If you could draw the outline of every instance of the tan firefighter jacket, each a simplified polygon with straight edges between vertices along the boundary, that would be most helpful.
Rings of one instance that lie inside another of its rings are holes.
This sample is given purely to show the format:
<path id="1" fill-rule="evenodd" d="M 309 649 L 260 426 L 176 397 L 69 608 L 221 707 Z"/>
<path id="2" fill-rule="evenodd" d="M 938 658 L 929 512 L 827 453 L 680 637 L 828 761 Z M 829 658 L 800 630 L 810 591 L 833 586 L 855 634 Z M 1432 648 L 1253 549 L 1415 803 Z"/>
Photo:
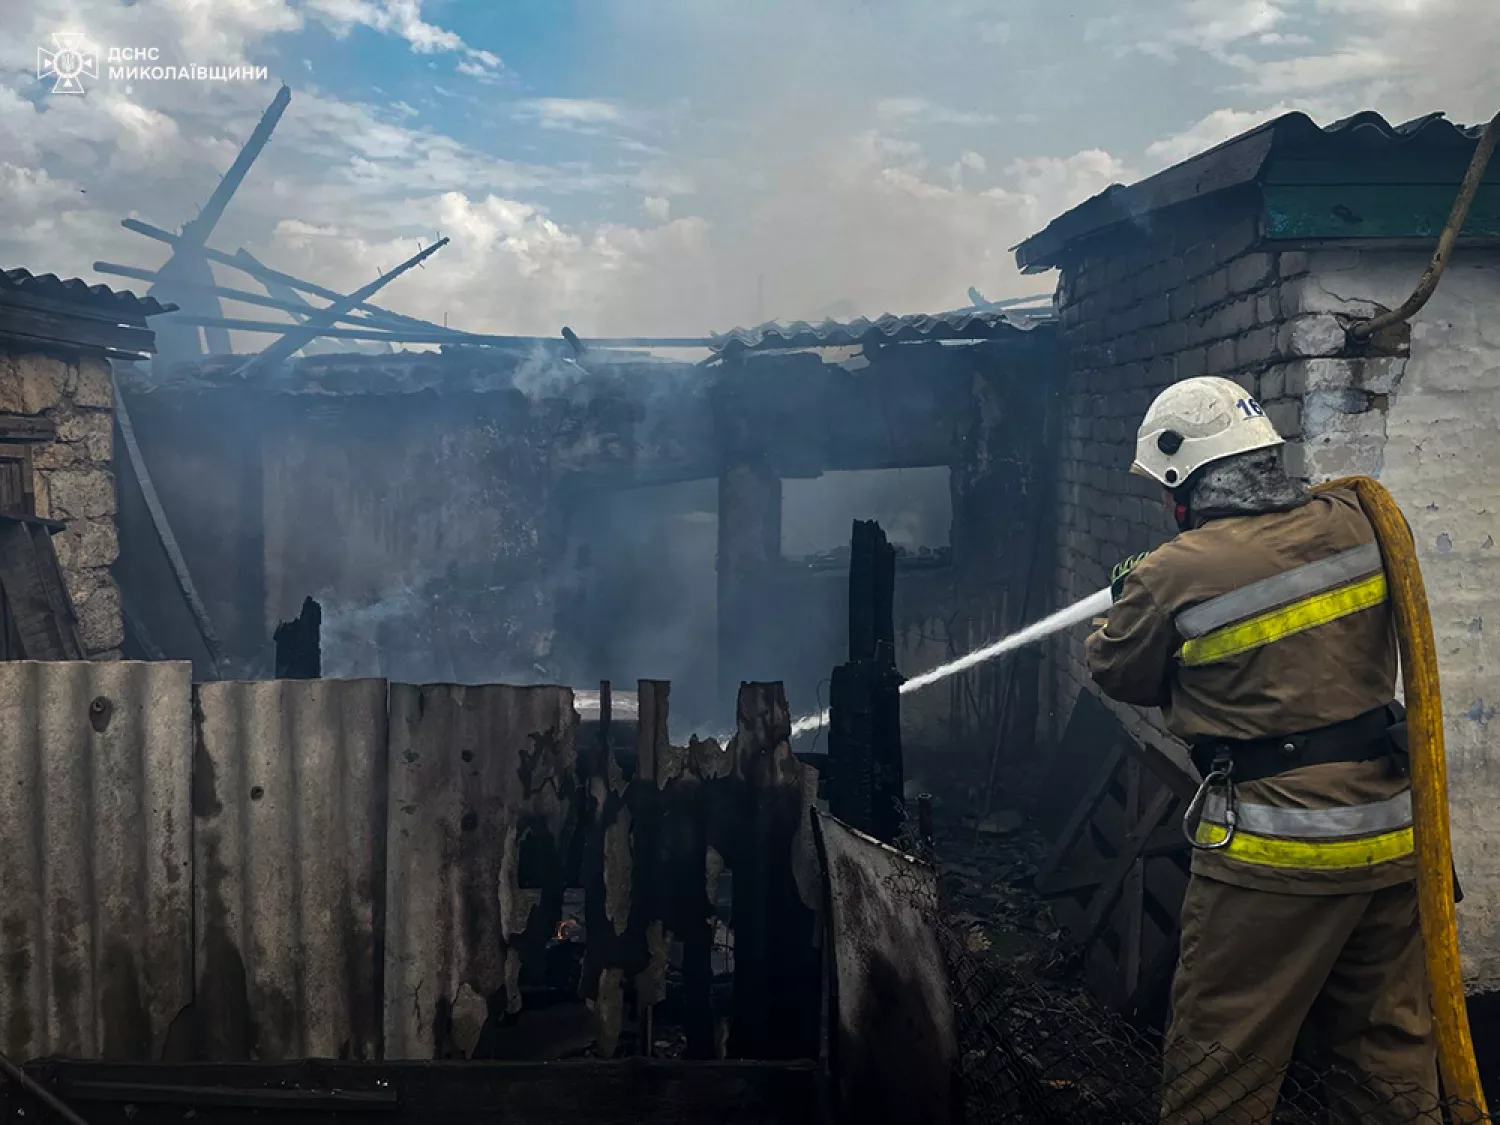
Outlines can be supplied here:
<path id="1" fill-rule="evenodd" d="M 1147 556 L 1126 577 L 1104 626 L 1087 639 L 1087 659 L 1093 679 L 1108 696 L 1128 704 L 1160 707 L 1167 730 L 1190 744 L 1221 739 L 1245 740 L 1301 733 L 1360 716 L 1393 700 L 1398 650 L 1384 574 L 1372 527 L 1351 490 L 1334 490 L 1293 511 L 1215 520 L 1182 534 Z M 1355 893 L 1379 889 L 1414 878 L 1409 782 L 1392 758 L 1373 761 L 1319 764 L 1236 786 L 1239 824 L 1229 844 L 1221 851 L 1194 851 L 1193 872 L 1250 889 L 1312 894 Z M 1225 804 L 1221 789 L 1209 795 L 1197 833 L 1203 844 L 1223 840 Z"/>

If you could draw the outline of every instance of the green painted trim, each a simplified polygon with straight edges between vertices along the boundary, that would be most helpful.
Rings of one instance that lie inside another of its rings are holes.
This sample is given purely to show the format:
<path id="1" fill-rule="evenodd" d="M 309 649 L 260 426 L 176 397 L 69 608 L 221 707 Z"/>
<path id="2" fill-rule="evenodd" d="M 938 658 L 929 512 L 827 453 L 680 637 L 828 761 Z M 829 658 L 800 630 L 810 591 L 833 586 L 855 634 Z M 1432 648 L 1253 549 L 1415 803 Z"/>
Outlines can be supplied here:
<path id="1" fill-rule="evenodd" d="M 1267 185 L 1370 185 L 1449 184 L 1455 190 L 1465 174 L 1472 156 L 1471 151 L 1425 153 L 1421 156 L 1356 156 L 1336 158 L 1312 158 L 1272 157 L 1262 171 L 1261 182 Z M 1485 183 L 1500 183 L 1500 160 L 1492 160 L 1485 176 Z"/>
<path id="2" fill-rule="evenodd" d="M 1270 239 L 1313 239 L 1332 238 L 1384 239 L 1435 238 L 1439 235 L 1451 209 L 1458 185 L 1342 185 L 1267 185 L 1262 189 L 1266 236 Z M 1461 234 L 1476 237 L 1500 237 L 1500 184 L 1484 183 L 1480 188 Z"/>

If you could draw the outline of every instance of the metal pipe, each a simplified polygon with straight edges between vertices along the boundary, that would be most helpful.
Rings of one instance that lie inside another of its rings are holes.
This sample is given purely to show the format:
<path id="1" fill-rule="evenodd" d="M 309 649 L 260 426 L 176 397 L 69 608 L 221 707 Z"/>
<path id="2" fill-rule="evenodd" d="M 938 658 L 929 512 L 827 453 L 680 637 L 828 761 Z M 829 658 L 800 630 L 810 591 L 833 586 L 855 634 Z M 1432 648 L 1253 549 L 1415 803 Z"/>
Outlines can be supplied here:
<path id="1" fill-rule="evenodd" d="M 0 1072 L 9 1080 L 15 1083 L 42 1103 L 57 1116 L 71 1125 L 89 1125 L 86 1121 L 62 1101 L 25 1072 L 5 1055 L 0 1052 Z"/>
<path id="2" fill-rule="evenodd" d="M 1433 257 L 1413 292 L 1400 307 L 1356 323 L 1349 329 L 1348 336 L 1355 342 L 1366 340 L 1377 332 L 1407 320 L 1418 312 L 1432 296 L 1446 267 L 1500 137 L 1500 113 L 1496 113 L 1484 129 L 1440 237 Z"/>

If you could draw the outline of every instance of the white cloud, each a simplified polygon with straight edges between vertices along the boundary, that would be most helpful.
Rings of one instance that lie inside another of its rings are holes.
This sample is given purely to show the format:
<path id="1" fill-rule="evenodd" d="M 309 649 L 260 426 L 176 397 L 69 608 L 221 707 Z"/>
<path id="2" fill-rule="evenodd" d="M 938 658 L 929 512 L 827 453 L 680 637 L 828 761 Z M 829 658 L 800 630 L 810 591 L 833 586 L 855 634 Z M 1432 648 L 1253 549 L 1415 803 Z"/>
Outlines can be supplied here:
<path id="1" fill-rule="evenodd" d="M 402 38 L 418 54 L 457 53 L 463 58 L 458 67 L 462 73 L 488 76 L 502 69 L 502 60 L 492 52 L 469 45 L 457 34 L 422 19 L 422 0 L 305 0 L 308 11 L 338 35 L 346 35 L 357 25 Z M 242 4 L 256 0 L 236 0 Z"/>
<path id="2" fill-rule="evenodd" d="M 569 129 L 623 123 L 626 115 L 619 105 L 605 100 L 546 97 L 517 102 L 514 108 L 518 117 L 535 121 L 545 128 Z"/>
<path id="3" fill-rule="evenodd" d="M 696 35 L 660 46 L 678 57 L 714 51 L 690 102 L 665 107 L 634 99 L 548 97 L 546 84 L 527 74 L 529 100 L 486 102 L 471 86 L 434 92 L 437 107 L 457 119 L 453 135 L 424 127 L 434 106 L 413 93 L 387 106 L 299 87 L 274 139 L 226 216 L 214 241 L 347 291 L 391 267 L 439 232 L 454 240 L 422 270 L 394 283 L 381 301 L 409 312 L 479 330 L 550 334 L 566 322 L 582 333 L 692 333 L 752 320 L 762 276 L 766 316 L 808 316 L 839 301 L 864 314 L 961 306 L 971 284 L 993 299 L 1036 291 L 1017 274 L 1008 248 L 1099 189 L 1187 157 L 1287 109 L 1309 109 L 1319 121 L 1370 105 L 1398 118 L 1408 109 L 1448 108 L 1461 120 L 1500 102 L 1492 60 L 1500 51 L 1487 0 L 1430 0 L 1419 18 L 1409 0 L 1177 3 L 1123 28 L 1180 66 L 1191 125 L 1175 136 L 1119 140 L 1120 111 L 1089 86 L 1091 63 L 1110 59 L 1099 41 L 1054 71 L 1029 71 L 1010 87 L 987 84 L 1008 6 L 990 0 L 890 1 L 889 22 L 851 24 L 797 0 L 807 34 L 791 45 L 760 13 L 696 0 L 662 0 L 625 18 L 661 21 L 653 32 Z M 299 25 L 373 29 L 480 78 L 500 73 L 500 60 L 440 25 L 436 5 L 362 0 L 224 0 L 156 0 L 126 9 L 105 0 L 2 0 L 7 37 L 0 38 L 0 198 L 7 203 L 0 258 L 39 269 L 86 274 L 94 258 L 155 265 L 164 252 L 117 227 L 125 213 L 175 228 L 210 194 L 275 87 L 99 89 L 39 107 L 23 96 L 36 34 L 54 26 L 61 4 L 77 4 L 100 41 L 157 43 L 179 60 L 300 59 Z M 929 23 L 957 19 L 973 71 L 924 50 Z M 1046 122 L 1046 157 L 1037 152 L 1024 121 Z M 633 89 L 615 73 L 603 73 L 597 90 Z M 477 146 L 457 129 L 499 117 L 495 129 L 476 129 Z M 570 164 L 534 155 L 563 148 Z"/>
<path id="4" fill-rule="evenodd" d="M 889 123 L 901 124 L 956 125 L 960 126 L 993 124 L 999 119 L 991 114 L 956 109 L 934 103 L 926 99 L 914 97 L 893 97 L 880 99 L 876 105 L 877 116 Z"/>
<path id="5" fill-rule="evenodd" d="M 1251 88 L 1281 96 L 1306 94 L 1355 83 L 1372 81 L 1384 75 L 1397 73 L 1400 64 L 1395 56 L 1389 55 L 1378 45 L 1370 44 L 1318 55 L 1305 55 L 1285 59 L 1243 63 L 1243 67 L 1249 74 Z"/>

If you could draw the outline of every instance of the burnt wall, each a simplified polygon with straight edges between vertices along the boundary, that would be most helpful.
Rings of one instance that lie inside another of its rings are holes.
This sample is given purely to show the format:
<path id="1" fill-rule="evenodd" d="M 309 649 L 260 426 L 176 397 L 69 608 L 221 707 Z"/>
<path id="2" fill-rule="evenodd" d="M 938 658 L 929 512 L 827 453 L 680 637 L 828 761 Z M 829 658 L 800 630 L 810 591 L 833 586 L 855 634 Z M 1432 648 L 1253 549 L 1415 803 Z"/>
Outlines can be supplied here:
<path id="1" fill-rule="evenodd" d="M 776 529 L 781 480 L 847 471 L 948 466 L 952 523 L 947 557 L 899 570 L 896 592 L 901 670 L 917 675 L 1040 614 L 1039 560 L 1051 549 L 1048 479 L 1055 357 L 1049 334 L 962 346 L 896 345 L 849 353 L 761 356 L 711 369 L 649 363 L 588 370 L 444 357 L 317 357 L 253 385 L 232 384 L 214 362 L 127 385 L 128 402 L 159 492 L 230 659 L 225 676 L 269 676 L 272 631 L 310 596 L 322 602 L 325 676 L 380 675 L 409 682 L 630 682 L 639 677 L 671 679 L 677 715 L 702 733 L 726 722 L 740 681 L 781 680 L 798 714 L 827 702 L 824 681 L 847 656 L 847 562 L 830 570 L 783 557 Z M 1035 704 L 1034 654 L 908 698 L 904 718 L 916 769 L 928 747 L 968 781 L 984 772 L 1000 726 Z M 201 647 L 139 501 L 125 488 L 128 591 L 166 655 L 202 659 Z M 772 499 L 760 528 L 725 529 L 724 478 L 750 474 Z M 719 585 L 726 579 L 744 586 L 728 603 Z"/>
<path id="2" fill-rule="evenodd" d="M 948 548 L 937 557 L 897 562 L 895 601 L 898 668 L 909 678 L 1003 636 L 1046 610 L 1054 529 L 1051 444 L 1057 439 L 1058 358 L 1051 333 L 1038 332 L 1018 340 L 957 347 L 901 345 L 865 351 L 850 371 L 829 363 L 842 394 L 828 410 L 847 431 L 855 428 L 846 416 L 864 417 L 857 459 L 833 436 L 818 437 L 816 412 L 788 412 L 787 432 L 775 438 L 790 466 L 792 450 L 803 449 L 803 464 L 827 471 L 852 468 L 946 466 L 950 469 Z M 984 785 L 996 751 L 1002 764 L 1033 758 L 1040 655 L 1034 652 L 987 665 L 903 698 L 903 744 L 911 785 L 961 796 Z M 831 566 L 777 558 L 769 597 L 779 610 L 750 623 L 759 632 L 757 647 L 744 653 L 749 678 L 772 674 L 783 681 L 795 714 L 827 707 L 829 672 L 848 659 L 847 561 Z M 779 377 L 785 386 L 817 377 L 816 356 L 794 355 L 752 361 L 737 393 L 750 394 Z M 1000 770 L 998 789 L 1008 784 L 1008 766 Z M 726 679 L 742 678 L 733 666 Z"/>
<path id="3" fill-rule="evenodd" d="M 417 395 L 346 397 L 317 405 L 262 450 L 265 525 L 266 631 L 294 615 L 308 594 L 323 602 L 330 675 L 381 675 L 415 682 L 535 679 L 550 663 L 551 592 L 546 577 L 562 546 L 550 527 L 551 484 L 544 438 L 520 395 L 486 394 L 443 396 L 427 391 Z"/>

